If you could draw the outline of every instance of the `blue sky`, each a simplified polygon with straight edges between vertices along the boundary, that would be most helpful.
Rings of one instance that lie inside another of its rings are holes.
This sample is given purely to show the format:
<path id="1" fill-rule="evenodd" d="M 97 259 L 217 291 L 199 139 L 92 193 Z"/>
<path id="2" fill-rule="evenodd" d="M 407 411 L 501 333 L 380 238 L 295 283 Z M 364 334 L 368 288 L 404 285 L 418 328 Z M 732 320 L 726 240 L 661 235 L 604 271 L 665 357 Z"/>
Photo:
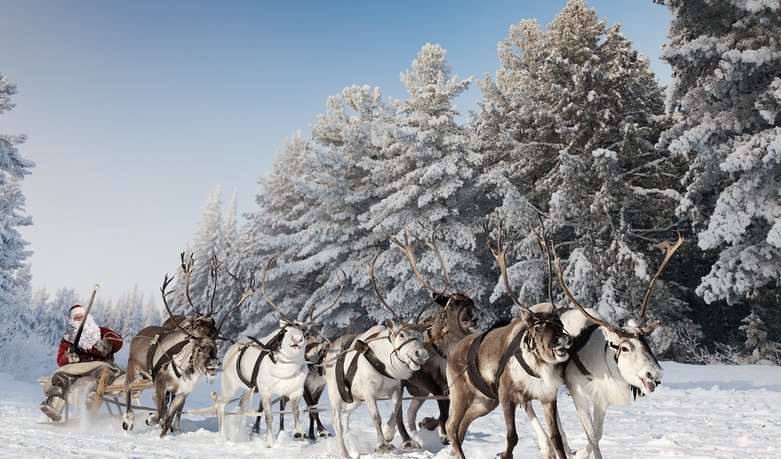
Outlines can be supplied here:
<path id="1" fill-rule="evenodd" d="M 378 86 L 386 97 L 406 97 L 398 74 L 408 69 L 423 43 L 438 43 L 446 49 L 454 73 L 462 77 L 493 75 L 498 67 L 496 44 L 507 36 L 510 25 L 535 17 L 544 27 L 567 2 L 563 0 L 527 1 L 236 1 L 214 2 L 178 1 L 85 1 L 0 0 L 0 72 L 17 84 L 16 108 L 0 117 L 0 134 L 26 134 L 29 140 L 19 149 L 38 164 L 22 186 L 35 225 L 22 231 L 30 245 L 34 287 L 45 286 L 51 295 L 60 287 L 73 287 L 86 298 L 94 282 L 102 284 L 101 297 L 115 299 L 136 286 L 157 300 L 164 273 L 173 273 L 181 250 L 194 234 L 204 200 L 220 183 L 226 204 L 236 190 L 241 211 L 253 211 L 258 177 L 268 172 L 285 137 L 298 130 L 306 132 L 318 113 L 325 112 L 326 98 L 353 84 Z M 593 0 L 588 2 L 609 25 L 618 22 L 637 50 L 648 56 L 661 84 L 670 83 L 670 68 L 658 59 L 671 20 L 666 8 L 646 0 Z M 480 91 L 474 86 L 458 102 L 462 114 L 475 109 Z"/>

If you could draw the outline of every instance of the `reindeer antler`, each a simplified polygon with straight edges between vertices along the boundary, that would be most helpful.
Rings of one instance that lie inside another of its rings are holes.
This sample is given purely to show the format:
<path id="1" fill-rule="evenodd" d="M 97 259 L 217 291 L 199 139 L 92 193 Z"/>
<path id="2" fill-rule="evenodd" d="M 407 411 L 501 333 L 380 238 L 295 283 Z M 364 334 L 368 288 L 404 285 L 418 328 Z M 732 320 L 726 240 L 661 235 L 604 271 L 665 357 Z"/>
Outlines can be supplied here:
<path id="1" fill-rule="evenodd" d="M 414 255 L 414 251 L 409 239 L 409 234 L 407 226 L 403 227 L 404 242 L 399 241 L 395 236 L 391 235 L 389 231 L 383 226 L 381 226 L 382 229 L 388 237 L 395 245 L 401 249 L 408 261 L 415 276 L 423 287 L 436 294 L 444 294 L 447 290 L 449 284 L 449 280 L 442 255 L 436 247 L 435 243 L 431 242 L 426 244 L 434 249 L 443 267 L 445 273 L 446 285 L 441 289 L 435 289 L 427 282 L 420 272 Z"/>
<path id="2" fill-rule="evenodd" d="M 529 313 L 532 312 L 526 307 L 521 305 L 517 297 L 511 287 L 508 274 L 506 258 L 506 249 L 504 245 L 504 240 L 505 234 L 502 221 L 500 221 L 497 230 L 497 235 L 495 240 L 493 243 L 490 236 L 490 231 L 488 227 L 488 222 L 485 222 L 483 227 L 487 240 L 488 245 L 500 268 L 503 281 L 507 292 L 513 303 L 522 311 Z"/>
<path id="3" fill-rule="evenodd" d="M 209 261 L 209 274 L 213 281 L 213 287 L 210 304 L 209 311 L 209 315 L 212 315 L 214 311 L 214 303 L 216 295 L 217 287 L 217 275 L 220 264 L 215 254 Z"/>
<path id="4" fill-rule="evenodd" d="M 373 289 L 376 295 L 380 301 L 383 306 L 390 312 L 397 321 L 402 322 L 401 318 L 398 315 L 387 303 L 384 299 L 377 285 L 375 274 L 375 265 L 376 261 L 380 254 L 381 253 L 377 253 L 372 260 L 370 266 L 370 278 Z"/>
<path id="5" fill-rule="evenodd" d="M 551 249 L 555 261 L 558 280 L 561 287 L 569 301 L 583 314 L 590 320 L 599 325 L 622 336 L 626 334 L 621 329 L 613 325 L 590 314 L 574 297 L 568 288 L 564 280 L 563 274 L 563 270 L 560 259 L 557 253 L 554 244 Z"/>
<path id="6" fill-rule="evenodd" d="M 552 264 L 547 236 L 547 231 L 545 228 L 544 222 L 541 215 L 537 215 L 540 221 L 540 227 L 542 235 L 539 234 L 537 230 L 533 227 L 531 229 L 532 234 L 538 244 L 541 251 L 547 262 L 547 267 L 548 283 L 547 287 L 549 300 L 552 306 L 555 308 L 555 304 L 553 300 L 552 285 Z"/>
<path id="7" fill-rule="evenodd" d="M 650 295 L 656 282 L 656 281 L 674 253 L 682 244 L 684 239 L 679 232 L 676 243 L 672 243 L 668 241 L 663 241 L 655 245 L 656 248 L 664 249 L 666 253 L 664 258 L 656 273 L 652 279 L 644 296 L 638 320 L 638 325 L 642 326 L 645 321 L 645 315 Z M 661 322 L 657 321 L 642 329 L 645 333 L 649 332 Z M 647 327 L 649 331 L 645 331 Z"/>
<path id="8" fill-rule="evenodd" d="M 232 311 L 238 308 L 255 293 L 255 282 L 254 273 L 251 272 L 248 286 L 246 289 L 240 277 L 241 273 L 240 272 L 241 270 L 239 266 L 239 272 L 235 275 L 226 268 L 224 268 L 226 272 L 234 281 L 237 285 L 241 294 L 240 298 L 237 303 L 228 310 L 225 313 L 221 319 L 217 328 L 218 333 L 229 315 Z"/>
<path id="9" fill-rule="evenodd" d="M 321 315 L 333 307 L 337 302 L 343 292 L 346 280 L 346 274 L 343 270 L 339 269 L 336 273 L 337 279 L 339 283 L 340 287 L 339 291 L 334 299 L 329 306 L 321 310 L 318 314 L 314 315 L 315 307 L 313 306 L 310 312 L 310 323 L 314 323 L 315 319 L 319 318 Z M 339 276 L 339 272 L 341 272 L 343 276 Z"/>
<path id="10" fill-rule="evenodd" d="M 266 286 L 266 282 L 267 272 L 270 267 L 277 259 L 280 255 L 280 253 L 277 253 L 269 259 L 263 271 L 262 282 L 261 286 L 263 295 L 266 300 L 272 307 L 280 316 L 284 320 L 288 322 L 292 322 L 287 319 L 280 309 L 270 298 L 267 293 Z"/>
<path id="11" fill-rule="evenodd" d="M 191 339 L 193 335 L 182 327 L 176 319 L 167 301 L 167 295 L 171 292 L 166 292 L 167 289 L 170 283 L 174 278 L 173 276 L 169 278 L 166 272 L 164 279 L 161 289 L 162 298 L 167 311 L 171 319 L 176 326 Z M 184 253 L 182 253 L 183 258 Z"/>
<path id="12" fill-rule="evenodd" d="M 188 302 L 193 309 L 198 315 L 202 315 L 198 309 L 193 303 L 191 299 L 189 290 L 190 284 L 190 277 L 193 265 L 194 265 L 194 257 L 191 252 L 189 260 L 185 263 L 185 258 L 186 252 L 181 252 L 180 256 L 181 262 L 181 268 L 183 272 L 185 280 L 185 291 Z"/>

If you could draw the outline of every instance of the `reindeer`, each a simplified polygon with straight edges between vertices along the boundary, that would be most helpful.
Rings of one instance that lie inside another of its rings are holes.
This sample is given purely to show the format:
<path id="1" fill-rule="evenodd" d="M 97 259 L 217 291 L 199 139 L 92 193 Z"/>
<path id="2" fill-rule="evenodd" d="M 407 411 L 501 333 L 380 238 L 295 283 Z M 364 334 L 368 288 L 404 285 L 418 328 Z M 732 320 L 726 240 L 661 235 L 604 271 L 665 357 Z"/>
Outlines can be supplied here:
<path id="1" fill-rule="evenodd" d="M 325 375 L 327 389 L 333 413 L 333 427 L 340 446 L 342 457 L 351 458 L 345 443 L 344 436 L 349 426 L 350 415 L 360 404 L 365 402 L 376 430 L 377 440 L 375 451 L 382 453 L 391 452 L 394 448 L 391 442 L 395 434 L 396 420 L 401 414 L 402 390 L 401 381 L 409 378 L 424 365 L 429 356 L 424 344 L 423 336 L 419 325 L 405 322 L 387 305 L 377 289 L 374 275 L 375 255 L 370 267 L 372 283 L 383 306 L 393 315 L 395 320 L 387 319 L 384 325 L 377 325 L 356 336 L 346 336 L 338 338 L 327 348 Z M 381 397 L 391 397 L 393 413 L 384 429 L 376 400 Z M 398 428 L 405 443 L 411 440 L 402 423 Z"/>
<path id="2" fill-rule="evenodd" d="M 449 443 L 445 428 L 449 409 L 448 390 L 446 375 L 446 359 L 453 345 L 476 329 L 476 310 L 473 301 L 468 293 L 462 292 L 447 293 L 447 289 L 452 287 L 444 259 L 435 242 L 433 231 L 431 239 L 424 241 L 438 257 L 445 280 L 445 286 L 441 289 L 435 289 L 423 278 L 417 265 L 413 249 L 409 241 L 408 231 L 406 226 L 403 231 L 404 239 L 403 243 L 385 231 L 391 241 L 402 250 L 410 265 L 413 273 L 423 287 L 432 293 L 433 302 L 441 308 L 421 322 L 425 327 L 423 332 L 429 357 L 419 371 L 414 372 L 409 379 L 402 381 L 403 386 L 414 397 L 407 408 L 407 425 L 411 433 L 416 433 L 417 429 L 416 421 L 417 413 L 424 402 L 423 398 L 432 394 L 436 397 L 439 410 L 439 418 L 425 418 L 419 425 L 428 430 L 439 428 L 439 438 L 443 445 Z M 405 450 L 421 448 L 416 442 L 412 441 L 404 428 L 403 414 L 399 413 L 397 421 Z M 372 273 L 372 281 L 376 292 L 376 284 Z"/>
<path id="3" fill-rule="evenodd" d="M 505 459 L 511 459 L 518 440 L 515 422 L 516 405 L 524 405 L 535 399 L 542 403 L 555 453 L 562 458 L 566 457 L 561 433 L 557 421 L 558 416 L 557 399 L 558 390 L 563 382 L 560 372 L 560 364 L 568 359 L 567 350 L 570 346 L 570 338 L 556 312 L 534 312 L 520 304 L 510 285 L 507 270 L 503 229 L 500 223 L 494 244 L 491 240 L 487 225 L 485 229 L 489 247 L 499 265 L 505 287 L 512 301 L 520 311 L 520 316 L 508 324 L 497 326 L 481 334 L 468 336 L 454 346 L 448 358 L 447 379 L 451 389 L 450 393 L 451 403 L 449 416 L 446 427 L 455 456 L 465 458 L 462 446 L 468 426 L 477 418 L 487 414 L 501 404 L 505 418 L 507 443 L 506 450 L 496 456 Z M 549 441 L 539 443 L 544 457 L 552 457 Z M 533 425 L 538 422 L 536 417 L 527 412 Z"/>
<path id="4" fill-rule="evenodd" d="M 178 418 L 187 396 L 191 393 L 201 376 L 206 375 L 208 379 L 214 379 L 219 362 L 215 339 L 229 313 L 240 306 L 253 293 L 254 281 L 250 281 L 249 288 L 245 290 L 239 278 L 228 271 L 237 283 L 242 292 L 241 299 L 227 311 L 217 326 L 212 318 L 214 294 L 209 312 L 205 314 L 200 312 L 191 301 L 189 294 L 189 276 L 193 262 L 192 255 L 189 262 L 185 264 L 185 254 L 181 253 L 181 259 L 186 282 L 187 300 L 196 313 L 195 317 L 185 321 L 177 320 L 167 302 L 168 286 L 174 280 L 166 274 L 161 289 L 162 299 L 174 328 L 163 326 L 152 326 L 144 328 L 132 339 L 129 354 L 124 389 L 126 404 L 126 412 L 123 416 L 123 428 L 130 431 L 134 426 L 134 413 L 132 408 L 130 394 L 132 385 L 139 376 L 151 379 L 155 385 L 154 400 L 158 411 L 147 420 L 148 425 L 162 424 L 161 438 L 172 428 L 178 430 Z M 212 264 L 212 274 L 216 277 L 217 264 Z M 168 394 L 173 394 L 173 399 L 168 403 L 167 399 Z"/>
<path id="5" fill-rule="evenodd" d="M 645 326 L 645 315 L 649 298 L 656 281 L 672 256 L 684 241 L 680 234 L 675 244 L 665 241 L 656 246 L 665 249 L 665 255 L 644 296 L 636 323 L 619 327 L 598 318 L 586 310 L 574 297 L 566 286 L 560 260 L 553 247 L 558 280 L 566 296 L 576 309 L 559 309 L 559 314 L 567 332 L 574 336 L 574 343 L 570 350 L 570 359 L 565 366 L 564 381 L 574 403 L 588 440 L 588 445 L 574 456 L 583 459 L 593 451 L 596 458 L 602 458 L 599 442 L 602 436 L 605 416 L 610 405 L 625 405 L 640 395 L 647 395 L 653 392 L 660 383 L 663 371 L 650 348 L 645 338 L 660 322 L 657 321 Z M 565 439 L 565 450 L 571 451 Z"/>
<path id="6" fill-rule="evenodd" d="M 294 420 L 294 438 L 303 440 L 304 436 L 300 423 L 299 403 L 309 371 L 308 362 L 305 358 L 305 354 L 310 325 L 301 322 L 288 320 L 279 308 L 269 297 L 266 290 L 266 277 L 268 269 L 278 256 L 274 256 L 268 262 L 263 272 L 262 289 L 264 297 L 281 318 L 279 328 L 260 340 L 250 337 L 231 346 L 227 351 L 224 359 L 219 416 L 220 431 L 224 433 L 224 407 L 237 392 L 243 391 L 239 403 L 239 410 L 244 411 L 253 393 L 259 392 L 266 425 L 266 445 L 270 447 L 273 443 L 271 401 L 273 395 L 278 395 L 291 401 Z M 340 289 L 337 296 L 329 306 L 316 315 L 309 313 L 312 321 L 336 304 L 343 290 L 345 279 L 339 277 Z"/>

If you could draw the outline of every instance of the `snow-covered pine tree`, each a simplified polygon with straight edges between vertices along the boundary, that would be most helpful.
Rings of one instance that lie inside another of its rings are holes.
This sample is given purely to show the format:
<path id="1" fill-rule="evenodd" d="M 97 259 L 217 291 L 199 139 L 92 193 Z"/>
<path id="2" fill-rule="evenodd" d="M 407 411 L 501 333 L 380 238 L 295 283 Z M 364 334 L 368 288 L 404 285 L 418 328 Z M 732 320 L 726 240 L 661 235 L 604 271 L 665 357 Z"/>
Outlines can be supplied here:
<path id="1" fill-rule="evenodd" d="M 769 321 L 773 340 L 778 341 L 781 331 L 776 291 L 781 275 L 781 135 L 781 43 L 777 38 L 781 29 L 781 3 L 736 0 L 708 1 L 656 0 L 670 8 L 673 19 L 663 57 L 672 66 L 673 80 L 667 92 L 667 110 L 674 114 L 675 125 L 665 132 L 661 142 L 674 153 L 688 159 L 691 165 L 683 180 L 686 190 L 677 212 L 690 219 L 698 237 L 698 247 L 718 256 L 696 290 L 708 304 L 722 300 L 731 305 L 744 299 L 771 300 L 773 304 L 761 318 Z M 735 327 L 740 317 L 733 317 L 729 327 Z"/>
<path id="2" fill-rule="evenodd" d="M 290 318 L 295 318 L 311 295 L 312 289 L 305 274 L 288 270 L 286 266 L 287 260 L 294 260 L 301 248 L 298 244 L 298 234 L 304 227 L 301 219 L 315 203 L 305 197 L 297 183 L 307 183 L 309 171 L 317 167 L 312 164 L 312 144 L 299 132 L 288 138 L 278 152 L 272 169 L 267 176 L 259 179 L 260 191 L 256 196 L 257 210 L 247 215 L 247 221 L 241 230 L 245 266 L 255 270 L 258 287 L 261 282 L 262 272 L 271 258 L 279 253 L 278 261 L 267 273 L 267 292 L 272 301 L 282 309 L 284 314 Z M 277 325 L 276 315 L 258 288 L 254 296 L 241 309 L 241 323 L 245 326 L 244 333 L 256 336 Z"/>
<path id="3" fill-rule="evenodd" d="M 224 242 L 222 216 L 222 186 L 218 184 L 213 192 L 208 195 L 203 205 L 199 222 L 191 244 L 192 249 L 185 252 L 185 263 L 189 262 L 191 255 L 193 259 L 189 277 L 189 293 L 193 304 L 201 313 L 207 313 L 211 304 L 213 287 L 213 279 L 210 273 L 210 263 L 215 259 L 221 263 L 222 248 Z M 177 270 L 177 281 L 169 288 L 172 292 L 169 298 L 169 304 L 175 313 L 193 314 L 193 311 L 186 297 L 186 278 L 180 266 Z"/>
<path id="4" fill-rule="evenodd" d="M 543 32 L 536 21 L 523 21 L 510 29 L 509 37 L 499 45 L 500 68 L 494 82 L 485 77 L 481 85 L 486 98 L 478 120 L 478 149 L 485 154 L 487 173 L 494 174 L 480 180 L 497 184 L 498 196 L 513 196 L 511 209 L 505 197 L 496 215 L 507 218 L 517 247 L 510 256 L 518 261 L 509 269 L 522 300 L 528 304 L 547 299 L 545 262 L 529 235 L 532 207 L 546 214 L 546 225 L 561 253 L 570 257 L 566 274 L 574 293 L 583 303 L 596 307 L 608 320 L 621 322 L 635 316 L 659 256 L 649 259 L 649 243 L 673 236 L 668 230 L 674 224 L 675 185 L 669 172 L 680 166 L 653 147 L 663 126 L 660 116 L 663 112 L 662 94 L 645 57 L 633 50 L 617 25 L 609 28 L 583 0 L 571 0 Z M 648 311 L 651 316 L 665 317 L 660 305 L 670 305 L 667 312 L 682 305 L 658 286 Z M 494 298 L 505 289 L 497 285 Z"/>
<path id="5" fill-rule="evenodd" d="M 235 310 L 226 317 L 227 312 L 240 300 L 242 294 L 233 278 L 225 270 L 239 277 L 248 289 L 250 276 L 254 274 L 254 270 L 244 266 L 242 248 L 238 228 L 238 194 L 235 190 L 223 221 L 223 242 L 219 258 L 222 264 L 218 277 L 217 293 L 215 300 L 215 320 L 225 319 L 221 331 L 221 335 L 237 338 L 243 331 L 240 312 Z"/>
<path id="6" fill-rule="evenodd" d="M 457 112 L 454 101 L 471 84 L 471 79 L 465 80 L 453 75 L 444 49 L 439 45 L 425 44 L 407 72 L 402 73 L 401 79 L 409 95 L 408 99 L 392 101 L 396 112 L 393 126 L 389 128 L 380 157 L 370 163 L 371 182 L 375 184 L 380 199 L 369 210 L 362 219 L 366 228 L 384 237 L 383 227 L 398 237 L 406 225 L 415 236 L 434 238 L 442 252 L 455 289 L 475 291 L 478 299 L 487 286 L 476 254 L 484 209 L 477 208 L 482 199 L 481 192 L 475 187 L 476 171 L 482 164 L 480 155 L 472 151 L 470 130 L 456 121 Z M 411 273 L 407 260 L 397 248 L 387 243 L 389 248 L 377 261 L 377 275 L 388 302 L 403 317 L 413 317 L 431 300 L 431 294 L 425 291 Z M 433 286 L 444 286 L 444 280 L 439 260 L 432 250 L 419 250 L 417 257 L 420 270 Z M 388 313 L 376 303 L 368 312 L 375 320 L 387 317 Z"/>
<path id="7" fill-rule="evenodd" d="M 311 126 L 317 167 L 312 175 L 310 183 L 302 183 L 301 191 L 320 205 L 307 213 L 306 218 L 310 223 L 303 233 L 302 261 L 313 275 L 314 289 L 302 314 L 314 309 L 315 314 L 327 307 L 337 295 L 339 286 L 336 276 L 341 270 L 346 276 L 346 285 L 337 305 L 322 316 L 320 320 L 327 325 L 326 330 L 330 332 L 337 328 L 345 328 L 358 315 L 363 323 L 353 323 L 354 327 L 367 327 L 375 322 L 362 312 L 378 305 L 369 281 L 368 265 L 384 238 L 360 224 L 369 212 L 370 206 L 379 199 L 378 188 L 368 169 L 382 155 L 382 147 L 392 115 L 379 89 L 366 86 L 350 86 L 328 100 L 326 113 L 318 116 L 315 124 Z"/>
<path id="8" fill-rule="evenodd" d="M 24 158 L 17 148 L 26 138 L 21 135 L 0 134 L 0 305 L 0 350 L 4 357 L 0 366 L 0 371 L 25 377 L 32 376 L 24 373 L 17 363 L 23 359 L 29 360 L 29 354 L 35 352 L 42 344 L 39 336 L 32 330 L 34 321 L 29 311 L 32 297 L 30 268 L 25 262 L 31 253 L 26 248 L 28 243 L 23 239 L 19 231 L 22 227 L 32 225 L 32 219 L 25 214 L 25 198 L 21 190 L 21 182 L 35 165 L 32 161 Z M 12 109 L 14 105 L 10 101 L 11 96 L 16 93 L 16 87 L 4 75 L 0 74 L 0 115 Z"/>

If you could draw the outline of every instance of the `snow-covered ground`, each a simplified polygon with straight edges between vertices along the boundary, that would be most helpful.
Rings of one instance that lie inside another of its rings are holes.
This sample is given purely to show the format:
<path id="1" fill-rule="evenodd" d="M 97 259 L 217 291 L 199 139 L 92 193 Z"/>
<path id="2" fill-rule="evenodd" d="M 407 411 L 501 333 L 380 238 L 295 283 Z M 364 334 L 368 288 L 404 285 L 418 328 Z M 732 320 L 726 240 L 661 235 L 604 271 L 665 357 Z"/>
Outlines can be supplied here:
<path id="1" fill-rule="evenodd" d="M 666 362 L 663 384 L 655 393 L 628 406 L 611 408 L 607 415 L 602 450 L 606 458 L 781 458 L 781 368 L 758 366 L 695 366 Z M 144 426 L 145 415 L 137 412 L 137 425 L 132 432 L 123 431 L 120 417 L 112 416 L 102 409 L 96 425 L 89 426 L 75 421 L 67 424 L 47 422 L 37 407 L 43 397 L 40 385 L 15 380 L 7 375 L 0 373 L 0 458 L 58 458 L 81 457 L 110 458 L 200 458 L 265 457 L 277 459 L 330 458 L 339 457 L 339 449 L 333 438 L 311 443 L 294 441 L 288 431 L 279 435 L 274 448 L 266 448 L 261 438 L 228 441 L 220 439 L 215 418 L 191 415 L 182 420 L 182 431 L 160 438 L 158 428 Z M 424 450 L 416 453 L 380 455 L 373 452 L 375 434 L 364 406 L 353 414 L 348 442 L 351 452 L 364 458 L 395 457 L 424 458 L 449 458 L 449 448 L 443 448 L 434 433 L 424 432 L 421 439 Z M 491 458 L 504 447 L 504 424 L 499 409 L 472 424 L 466 437 L 465 450 L 468 458 Z M 561 393 L 560 404 L 565 430 L 573 448 L 582 447 L 586 441 L 567 393 Z M 539 457 L 536 441 L 524 414 L 517 414 L 520 441 L 515 451 L 516 457 Z M 202 408 L 210 405 L 209 392 L 220 389 L 218 383 L 211 385 L 203 383 L 187 402 L 187 409 Z M 436 407 L 432 401 L 423 406 L 421 415 L 432 414 Z M 330 411 L 323 416 L 327 427 L 331 428 Z M 388 402 L 381 404 L 382 416 L 387 416 Z M 326 408 L 328 404 L 324 396 L 320 406 Z"/>

